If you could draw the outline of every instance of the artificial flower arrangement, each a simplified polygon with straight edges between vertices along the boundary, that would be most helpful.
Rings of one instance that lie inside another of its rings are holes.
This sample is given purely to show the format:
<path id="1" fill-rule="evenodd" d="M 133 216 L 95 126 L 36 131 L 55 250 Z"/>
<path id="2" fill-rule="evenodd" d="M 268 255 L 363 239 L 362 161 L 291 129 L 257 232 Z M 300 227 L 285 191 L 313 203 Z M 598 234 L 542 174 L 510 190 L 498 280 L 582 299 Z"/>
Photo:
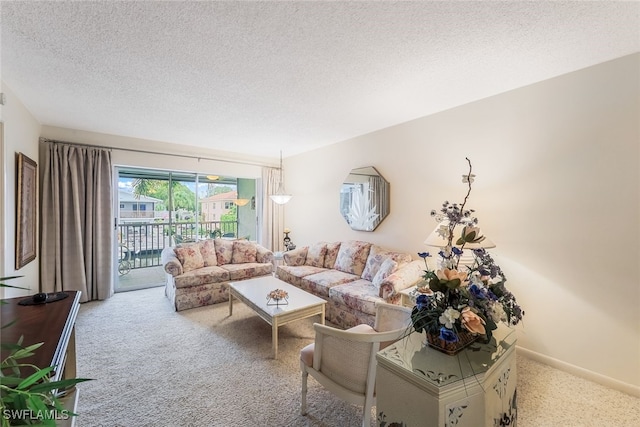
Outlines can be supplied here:
<path id="1" fill-rule="evenodd" d="M 473 243 L 481 243 L 485 238 L 477 227 L 478 221 L 473 215 L 473 210 L 465 208 L 474 177 L 470 160 L 466 158 L 469 165 L 469 173 L 463 176 L 463 182 L 468 184 L 468 192 L 462 204 L 444 202 L 440 212 L 432 211 L 431 215 L 442 224 L 438 232 L 448 243 L 439 253 L 441 260 L 436 271 L 430 269 L 426 259 L 431 256 L 428 252 L 418 253 L 424 259 L 426 268 L 424 278 L 432 293 L 423 293 L 418 296 L 411 315 L 414 328 L 417 332 L 426 331 L 428 337 L 437 337 L 446 344 L 467 344 L 480 337 L 488 342 L 499 321 L 512 325 L 518 324 L 524 315 L 514 296 L 505 286 L 506 277 L 500 268 L 486 250 L 482 248 L 472 250 L 474 260 L 472 265 L 460 265 L 460 259 L 465 250 L 465 245 Z M 458 226 L 462 228 L 454 245 L 454 240 Z"/>
<path id="2" fill-rule="evenodd" d="M 284 290 L 280 289 L 276 289 L 271 291 L 267 294 L 267 300 L 268 302 L 272 300 L 276 302 L 276 303 L 280 303 L 283 300 L 287 301 L 288 299 L 288 293 Z"/>

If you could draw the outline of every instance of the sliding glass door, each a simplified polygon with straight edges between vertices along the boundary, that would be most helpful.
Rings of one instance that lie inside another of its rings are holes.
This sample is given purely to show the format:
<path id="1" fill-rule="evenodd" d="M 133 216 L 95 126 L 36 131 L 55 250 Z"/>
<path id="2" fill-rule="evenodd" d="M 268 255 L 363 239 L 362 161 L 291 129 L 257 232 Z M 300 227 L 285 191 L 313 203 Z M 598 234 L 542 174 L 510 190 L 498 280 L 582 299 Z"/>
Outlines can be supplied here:
<path id="1" fill-rule="evenodd" d="M 238 180 L 234 178 L 192 173 L 120 167 L 117 171 L 118 199 L 116 213 L 116 242 L 115 255 L 117 268 L 115 286 L 116 292 L 164 285 L 166 279 L 159 255 L 165 247 L 212 237 L 237 238 L 239 229 L 245 233 L 244 237 L 255 239 L 256 220 L 254 204 L 249 203 L 255 200 L 255 180 L 252 193 L 241 199 L 238 194 Z M 247 224 L 239 226 L 239 211 Z M 251 185 L 243 184 L 243 188 L 251 189 Z"/>

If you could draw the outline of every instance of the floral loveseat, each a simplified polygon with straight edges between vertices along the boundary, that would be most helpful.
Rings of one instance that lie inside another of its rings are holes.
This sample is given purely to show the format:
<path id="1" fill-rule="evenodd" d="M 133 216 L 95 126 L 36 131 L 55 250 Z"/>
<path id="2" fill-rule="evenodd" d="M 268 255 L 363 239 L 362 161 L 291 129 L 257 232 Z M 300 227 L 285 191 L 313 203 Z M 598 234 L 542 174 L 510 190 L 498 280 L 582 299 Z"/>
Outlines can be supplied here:
<path id="1" fill-rule="evenodd" d="M 394 304 L 400 304 L 400 291 L 414 285 L 422 279 L 424 263 L 413 259 L 409 254 L 389 251 L 370 243 L 359 241 L 345 241 L 332 243 L 320 242 L 310 246 L 306 246 L 284 253 L 284 265 L 278 266 L 277 274 L 280 279 L 327 300 L 326 319 L 345 329 L 363 323 L 374 326 L 376 302 L 382 301 Z"/>
<path id="2" fill-rule="evenodd" d="M 209 239 L 193 243 L 188 243 L 166 248 L 162 251 L 161 259 L 167 278 L 165 294 L 171 301 L 176 311 L 213 304 L 219 302 L 228 300 L 228 282 L 242 280 L 271 274 L 273 270 L 273 253 L 269 250 L 256 243 L 245 240 Z"/>

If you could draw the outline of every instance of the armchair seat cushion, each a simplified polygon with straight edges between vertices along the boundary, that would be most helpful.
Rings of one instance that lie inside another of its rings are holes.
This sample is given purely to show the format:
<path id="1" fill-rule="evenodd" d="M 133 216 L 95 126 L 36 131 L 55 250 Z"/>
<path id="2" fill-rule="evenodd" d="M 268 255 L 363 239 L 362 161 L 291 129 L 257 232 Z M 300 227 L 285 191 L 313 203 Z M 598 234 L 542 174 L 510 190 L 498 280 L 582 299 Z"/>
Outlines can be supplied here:
<path id="1" fill-rule="evenodd" d="M 380 302 L 379 292 L 377 288 L 370 282 L 364 279 L 360 279 L 341 285 L 333 287 L 329 289 L 329 299 L 337 302 L 353 309 L 367 314 L 376 315 L 376 302 Z"/>

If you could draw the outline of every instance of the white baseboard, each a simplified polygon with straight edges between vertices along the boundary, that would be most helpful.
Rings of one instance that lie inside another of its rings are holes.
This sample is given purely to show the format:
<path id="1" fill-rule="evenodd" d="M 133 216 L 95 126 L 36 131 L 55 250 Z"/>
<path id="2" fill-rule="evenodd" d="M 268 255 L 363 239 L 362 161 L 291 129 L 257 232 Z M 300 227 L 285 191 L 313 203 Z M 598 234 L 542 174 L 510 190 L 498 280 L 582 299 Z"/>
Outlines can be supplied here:
<path id="1" fill-rule="evenodd" d="M 518 346 L 516 346 L 517 353 L 535 361 L 545 364 L 557 369 L 602 385 L 615 390 L 623 392 L 636 397 L 640 397 L 640 387 L 611 378 L 559 360 Z"/>

